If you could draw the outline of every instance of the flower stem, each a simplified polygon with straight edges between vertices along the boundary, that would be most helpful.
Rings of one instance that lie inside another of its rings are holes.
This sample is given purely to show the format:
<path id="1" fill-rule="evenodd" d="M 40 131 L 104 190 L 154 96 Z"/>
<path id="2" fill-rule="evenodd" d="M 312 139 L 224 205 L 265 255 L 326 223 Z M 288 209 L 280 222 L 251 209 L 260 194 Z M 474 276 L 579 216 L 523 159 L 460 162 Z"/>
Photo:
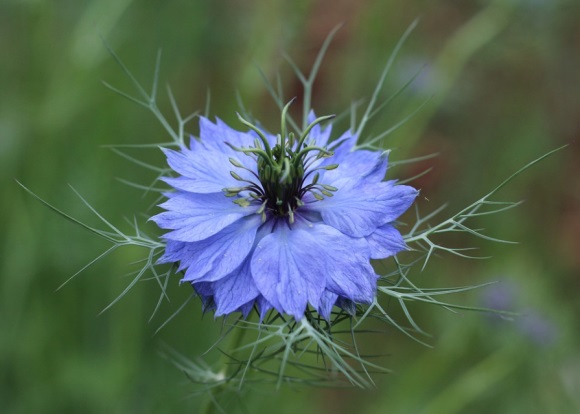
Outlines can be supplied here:
<path id="1" fill-rule="evenodd" d="M 222 366 L 220 373 L 224 376 L 224 381 L 218 386 L 207 391 L 206 397 L 203 402 L 201 408 L 200 413 L 207 414 L 213 414 L 218 412 L 222 412 L 215 398 L 216 395 L 218 395 L 225 390 L 228 385 L 230 378 L 233 374 L 236 368 L 236 364 L 231 363 L 231 358 L 225 353 L 222 354 L 219 360 L 219 365 Z M 232 352 L 241 345 L 246 329 L 234 326 L 230 335 L 228 347 Z"/>

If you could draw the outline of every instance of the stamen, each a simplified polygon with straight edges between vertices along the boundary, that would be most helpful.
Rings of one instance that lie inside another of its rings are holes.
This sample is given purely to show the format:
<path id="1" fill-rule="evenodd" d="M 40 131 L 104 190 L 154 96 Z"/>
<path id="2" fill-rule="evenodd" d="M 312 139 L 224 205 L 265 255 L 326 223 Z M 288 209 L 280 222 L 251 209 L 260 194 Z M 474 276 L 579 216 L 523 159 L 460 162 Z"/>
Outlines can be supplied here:
<path id="1" fill-rule="evenodd" d="M 292 208 L 290 204 L 288 204 L 289 224 L 293 224 L 295 220 L 294 219 L 294 213 Z"/>
<path id="2" fill-rule="evenodd" d="M 257 211 L 257 212 L 255 213 L 260 214 L 264 213 L 266 207 L 267 201 L 264 201 L 260 207 Z"/>
<path id="3" fill-rule="evenodd" d="M 242 207 L 247 207 L 251 204 L 250 201 L 245 198 L 239 198 L 233 201 L 234 203 L 239 205 Z"/>
<path id="4" fill-rule="evenodd" d="M 316 172 L 312 180 L 312 184 L 314 185 L 317 184 L 318 181 L 320 176 L 318 172 Z"/>
<path id="5" fill-rule="evenodd" d="M 247 181 L 241 177 L 236 173 L 234 171 L 230 171 L 230 175 L 235 179 L 238 181 Z"/>
<path id="6" fill-rule="evenodd" d="M 235 159 L 230 157 L 229 160 L 230 163 L 234 166 L 238 168 L 245 168 L 244 166 Z"/>

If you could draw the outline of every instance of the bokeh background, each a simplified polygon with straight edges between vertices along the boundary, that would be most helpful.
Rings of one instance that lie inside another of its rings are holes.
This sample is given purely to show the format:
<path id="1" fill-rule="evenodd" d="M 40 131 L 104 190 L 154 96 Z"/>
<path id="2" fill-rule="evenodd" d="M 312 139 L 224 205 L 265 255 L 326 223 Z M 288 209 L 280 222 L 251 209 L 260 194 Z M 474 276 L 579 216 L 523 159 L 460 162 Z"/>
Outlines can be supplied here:
<path id="1" fill-rule="evenodd" d="M 419 79 L 372 123 L 369 133 L 381 131 L 398 122 L 431 96 L 423 111 L 384 141 L 396 160 L 438 152 L 439 157 L 391 172 L 398 177 L 409 177 L 431 166 L 434 170 L 412 183 L 422 190 L 419 208 L 426 213 L 449 201 L 448 213 L 471 203 L 525 163 L 563 144 L 571 145 L 527 172 L 499 194 L 507 201 L 526 200 L 518 209 L 477 221 L 490 235 L 520 241 L 519 245 L 501 245 L 465 237 L 450 240 L 457 245 L 475 245 L 492 260 L 472 261 L 445 256 L 434 258 L 425 271 L 410 275 L 418 286 L 439 287 L 501 281 L 491 287 L 447 299 L 467 306 L 490 306 L 523 314 L 512 322 L 474 312 L 453 313 L 423 304 L 410 304 L 418 323 L 433 336 L 425 339 L 433 348 L 424 347 L 394 330 L 373 339 L 387 357 L 381 362 L 394 372 L 377 378 L 377 388 L 369 391 L 300 388 L 254 389 L 244 397 L 240 412 L 257 413 L 490 413 L 568 413 L 580 411 L 580 146 L 580 3 L 574 0 L 421 1 L 337 0 L 258 1 L 242 0 L 185 1 L 121 0 L 79 1 L 3 0 L 0 6 L 0 409 L 4 413 L 154 413 L 197 412 L 200 400 L 190 396 L 195 388 L 163 355 L 164 344 L 193 359 L 201 355 L 219 335 L 220 324 L 201 314 L 199 303 L 192 304 L 156 335 L 155 331 L 189 294 L 187 287 L 171 286 L 172 300 L 150 321 L 160 290 L 155 282 L 142 282 L 107 312 L 99 314 L 129 283 L 130 262 L 140 257 L 136 250 L 120 250 L 89 269 L 57 292 L 57 287 L 109 245 L 43 207 L 17 185 L 15 178 L 55 206 L 93 226 L 100 223 L 68 187 L 69 183 L 112 222 L 126 229 L 125 218 L 149 212 L 154 199 L 117 181 L 118 177 L 147 184 L 154 176 L 101 146 L 109 144 L 144 144 L 166 141 L 165 133 L 149 113 L 104 88 L 102 79 L 129 92 L 132 86 L 103 46 L 102 36 L 146 86 L 152 80 L 157 49 L 162 48 L 161 85 L 169 83 L 183 112 L 203 109 L 211 91 L 211 113 L 235 125 L 238 92 L 248 110 L 274 128 L 279 115 L 267 93 L 257 67 L 271 79 L 280 72 L 287 96 L 300 96 L 299 87 L 282 55 L 286 51 L 303 70 L 309 68 L 326 35 L 339 23 L 343 24 L 325 59 L 314 94 L 314 107 L 322 114 L 340 112 L 353 101 L 370 96 L 382 68 L 399 37 L 417 16 L 422 19 L 400 54 L 383 95 L 395 92 L 419 69 Z M 164 161 L 158 150 L 134 150 L 133 155 L 162 166 Z M 159 108 L 169 114 L 170 106 L 162 93 Z"/>

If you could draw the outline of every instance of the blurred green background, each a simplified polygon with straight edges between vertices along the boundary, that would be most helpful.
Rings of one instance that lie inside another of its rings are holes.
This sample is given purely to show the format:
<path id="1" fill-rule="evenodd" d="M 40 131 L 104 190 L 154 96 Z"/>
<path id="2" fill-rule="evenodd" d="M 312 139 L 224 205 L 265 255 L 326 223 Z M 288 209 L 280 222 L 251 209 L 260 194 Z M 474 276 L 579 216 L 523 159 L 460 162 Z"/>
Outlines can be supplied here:
<path id="1" fill-rule="evenodd" d="M 144 84 L 151 82 L 157 49 L 163 49 L 161 83 L 170 83 L 183 112 L 205 108 L 207 91 L 211 90 L 211 113 L 235 125 L 236 90 L 250 112 L 274 128 L 279 116 L 256 69 L 257 65 L 272 79 L 280 72 L 288 98 L 301 93 L 282 55 L 287 51 L 302 69 L 309 68 L 326 35 L 339 23 L 343 24 L 325 59 L 314 94 L 314 106 L 320 114 L 340 112 L 353 101 L 370 96 L 382 68 L 400 35 L 417 16 L 422 19 L 404 48 L 387 83 L 384 95 L 394 92 L 420 68 L 424 68 L 415 83 L 371 124 L 368 133 L 382 131 L 407 115 L 430 95 L 432 99 L 416 117 L 384 141 L 394 159 L 438 152 L 440 156 L 405 169 L 393 169 L 392 176 L 409 177 L 433 165 L 433 171 L 412 183 L 422 190 L 418 206 L 425 213 L 449 201 L 449 213 L 471 203 L 525 163 L 562 144 L 572 144 L 520 177 L 500 194 L 506 200 L 526 202 L 516 210 L 478 221 L 490 235 L 520 241 L 520 245 L 503 245 L 461 237 L 449 241 L 455 245 L 477 245 L 488 261 L 467 261 L 445 256 L 433 259 L 425 271 L 412 273 L 413 282 L 427 288 L 502 281 L 492 287 L 448 299 L 466 305 L 486 305 L 520 312 L 523 316 L 511 322 L 469 311 L 458 314 L 420 304 L 409 305 L 421 326 L 431 334 L 432 349 L 419 345 L 394 330 L 372 339 L 388 357 L 381 362 L 395 372 L 377 379 L 376 390 L 325 390 L 304 388 L 254 389 L 243 399 L 247 413 L 490 413 L 580 413 L 580 163 L 580 25 L 580 3 L 574 0 L 426 1 L 391 2 L 376 0 L 169 1 L 137 0 L 66 1 L 4 0 L 0 3 L 0 177 L 3 193 L 0 202 L 0 409 L 4 413 L 195 413 L 200 402 L 185 376 L 160 354 L 164 343 L 193 359 L 206 350 L 219 335 L 219 325 L 194 302 L 157 334 L 153 333 L 190 293 L 186 286 L 172 285 L 173 300 L 149 323 L 160 290 L 155 282 L 141 283 L 105 314 L 98 313 L 129 284 L 130 262 L 139 258 L 139 251 L 121 250 L 91 268 L 56 293 L 57 286 L 107 248 L 107 244 L 44 208 L 15 184 L 15 178 L 51 203 L 92 226 L 99 222 L 66 185 L 71 184 L 108 219 L 126 229 L 124 218 L 147 212 L 154 199 L 117 181 L 117 177 L 148 184 L 154 176 L 101 146 L 164 142 L 167 136 L 150 114 L 104 88 L 101 79 L 129 92 L 131 86 L 102 44 L 102 35 Z M 131 154 L 163 166 L 163 158 L 158 150 L 137 150 Z M 169 115 L 168 101 L 163 95 L 159 107 Z"/>

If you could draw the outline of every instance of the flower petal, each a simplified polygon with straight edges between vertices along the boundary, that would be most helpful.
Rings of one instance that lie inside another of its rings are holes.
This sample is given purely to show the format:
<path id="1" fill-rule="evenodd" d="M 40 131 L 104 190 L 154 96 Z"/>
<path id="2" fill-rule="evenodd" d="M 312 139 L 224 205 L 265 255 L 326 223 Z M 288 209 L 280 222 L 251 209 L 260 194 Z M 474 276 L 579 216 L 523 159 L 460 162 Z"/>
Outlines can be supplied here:
<path id="1" fill-rule="evenodd" d="M 180 269 L 187 269 L 182 282 L 202 281 L 211 282 L 222 278 L 237 269 L 248 255 L 253 245 L 257 230 L 261 223 L 260 215 L 253 215 L 238 220 L 211 237 L 195 242 L 182 243 L 182 249 L 178 251 L 172 250 L 171 261 L 180 261 Z"/>
<path id="2" fill-rule="evenodd" d="M 328 124 L 323 130 L 320 124 L 316 124 L 310 131 L 309 136 L 306 140 L 313 139 L 317 146 L 324 147 L 327 145 L 330 136 L 332 131 L 332 124 Z M 316 120 L 317 118 L 313 110 L 312 109 L 308 115 L 308 123 L 310 124 Z"/>
<path id="3" fill-rule="evenodd" d="M 219 280 L 214 283 L 214 289 L 215 293 L 214 297 L 217 307 L 215 316 L 227 315 L 237 310 L 249 302 L 253 302 L 260 293 L 255 285 L 251 272 L 250 266 L 251 260 L 247 259 L 240 267 L 227 276 Z"/>
<path id="4" fill-rule="evenodd" d="M 300 229 L 290 229 L 284 221 L 280 220 L 275 231 L 262 239 L 258 244 L 252 257 L 251 270 L 256 285 L 262 294 L 278 311 L 292 315 L 298 320 L 302 318 L 308 303 L 317 308 L 326 284 L 326 273 L 324 268 L 325 258 L 324 252 L 321 252 L 319 241 L 310 232 Z"/>
<path id="5" fill-rule="evenodd" d="M 320 213 L 325 223 L 352 237 L 363 237 L 369 235 L 379 227 L 398 218 L 412 203 L 418 193 L 413 187 L 401 185 L 396 186 L 391 182 L 382 182 L 376 183 L 360 182 L 346 178 L 339 181 L 334 185 L 338 188 L 333 197 L 327 197 L 320 201 L 313 202 L 304 207 L 307 210 Z"/>
<path id="6" fill-rule="evenodd" d="M 339 164 L 338 168 L 325 172 L 321 179 L 324 184 L 333 185 L 338 181 L 345 177 L 349 177 L 356 180 L 365 180 L 365 182 L 379 182 L 383 180 L 386 174 L 388 163 L 388 152 L 381 152 L 361 150 L 351 152 L 347 152 L 336 159 L 333 156 L 327 159 L 330 163 L 334 162 Z"/>
<path id="7" fill-rule="evenodd" d="M 252 146 L 256 136 L 254 133 L 238 131 L 230 127 L 218 118 L 216 120 L 215 124 L 205 117 L 200 117 L 200 139 L 204 144 L 212 147 L 225 154 L 238 153 L 225 144 L 226 142 L 236 147 L 245 147 Z"/>
<path id="8" fill-rule="evenodd" d="M 302 316 L 308 303 L 328 315 L 332 306 L 321 302 L 325 288 L 332 293 L 359 302 L 372 302 L 376 287 L 376 276 L 372 267 L 369 263 L 369 249 L 366 241 L 362 238 L 354 239 L 329 226 L 322 224 L 316 224 L 309 227 L 296 225 L 291 229 L 282 221 L 273 233 L 260 241 L 252 258 L 252 272 L 256 285 L 262 294 L 278 311 L 290 314 L 299 320 Z"/>
<path id="9" fill-rule="evenodd" d="M 215 124 L 206 118 L 200 116 L 200 138 L 203 143 L 209 147 L 212 147 L 229 156 L 234 155 L 238 156 L 241 154 L 224 143 L 227 143 L 235 147 L 248 147 L 253 146 L 255 140 L 259 136 L 253 131 L 244 132 L 233 129 L 226 124 L 218 117 Z M 260 128 L 263 134 L 266 138 L 270 146 L 275 146 L 277 137 Z"/>
<path id="10" fill-rule="evenodd" d="M 206 150 L 200 149 L 195 152 L 185 149 L 180 152 L 168 149 L 163 149 L 170 167 L 182 176 L 177 178 L 167 177 L 163 178 L 164 181 L 175 188 L 185 191 L 197 193 L 217 193 L 228 187 L 236 187 L 240 186 L 240 182 L 235 179 L 229 172 L 234 171 L 243 178 L 249 180 L 253 178 L 249 172 L 239 168 L 235 168 L 228 159 L 233 158 L 242 165 L 240 153 L 232 154 L 227 154 L 214 150 Z M 251 165 L 255 167 L 255 162 L 252 161 Z"/>
<path id="11" fill-rule="evenodd" d="M 352 316 L 356 315 L 356 304 L 352 301 L 350 300 L 339 296 L 337 300 L 335 305 L 340 308 L 347 313 Z"/>
<path id="12" fill-rule="evenodd" d="M 367 303 L 373 300 L 375 294 L 377 277 L 369 261 L 370 252 L 367 243 L 364 238 L 351 238 L 332 227 L 324 224 L 314 224 L 309 233 L 317 240 L 320 249 L 316 272 L 326 272 L 326 289 L 335 294 L 359 303 Z"/>
<path id="13" fill-rule="evenodd" d="M 266 314 L 274 307 L 260 294 L 256 300 L 256 305 L 257 303 L 258 310 L 260 317 L 260 322 L 262 322 L 266 316 Z"/>
<path id="14" fill-rule="evenodd" d="M 241 218 L 255 213 L 259 207 L 254 205 L 243 207 L 236 204 L 222 193 L 202 194 L 195 194 L 183 192 L 166 194 L 170 199 L 159 206 L 169 211 L 158 214 L 150 219 L 163 229 L 174 229 L 163 237 L 170 239 L 187 242 L 200 241 L 212 236 Z"/>
<path id="15" fill-rule="evenodd" d="M 339 164 L 343 160 L 345 155 L 349 153 L 356 143 L 356 137 L 353 136 L 347 131 L 340 137 L 327 145 L 327 149 L 333 152 L 333 156 L 326 158 L 313 159 L 310 164 L 310 168 L 312 169 L 333 164 Z M 326 172 L 325 170 L 319 170 L 320 177 L 322 178 Z M 321 142 L 325 142 L 323 137 L 318 138 Z M 323 146 L 318 141 L 316 146 Z"/>
<path id="16" fill-rule="evenodd" d="M 366 237 L 368 243 L 371 250 L 371 259 L 383 259 L 394 255 L 403 250 L 407 250 L 407 246 L 400 232 L 391 224 L 387 224 L 380 227 L 373 233 Z"/>
<path id="17" fill-rule="evenodd" d="M 204 313 L 215 309 L 215 303 L 213 297 L 213 288 L 212 283 L 197 283 L 192 285 L 195 291 L 200 298 L 202 302 L 202 308 Z"/>
<path id="18" fill-rule="evenodd" d="M 256 301 L 252 300 L 251 301 L 243 305 L 235 311 L 241 312 L 243 317 L 243 318 L 247 318 L 247 317 L 253 309 L 254 307 L 255 302 Z"/>
<path id="19" fill-rule="evenodd" d="M 320 304 L 317 310 L 322 317 L 328 321 L 330 317 L 332 309 L 337 300 L 338 295 L 327 290 L 325 290 L 321 297 Z"/>

